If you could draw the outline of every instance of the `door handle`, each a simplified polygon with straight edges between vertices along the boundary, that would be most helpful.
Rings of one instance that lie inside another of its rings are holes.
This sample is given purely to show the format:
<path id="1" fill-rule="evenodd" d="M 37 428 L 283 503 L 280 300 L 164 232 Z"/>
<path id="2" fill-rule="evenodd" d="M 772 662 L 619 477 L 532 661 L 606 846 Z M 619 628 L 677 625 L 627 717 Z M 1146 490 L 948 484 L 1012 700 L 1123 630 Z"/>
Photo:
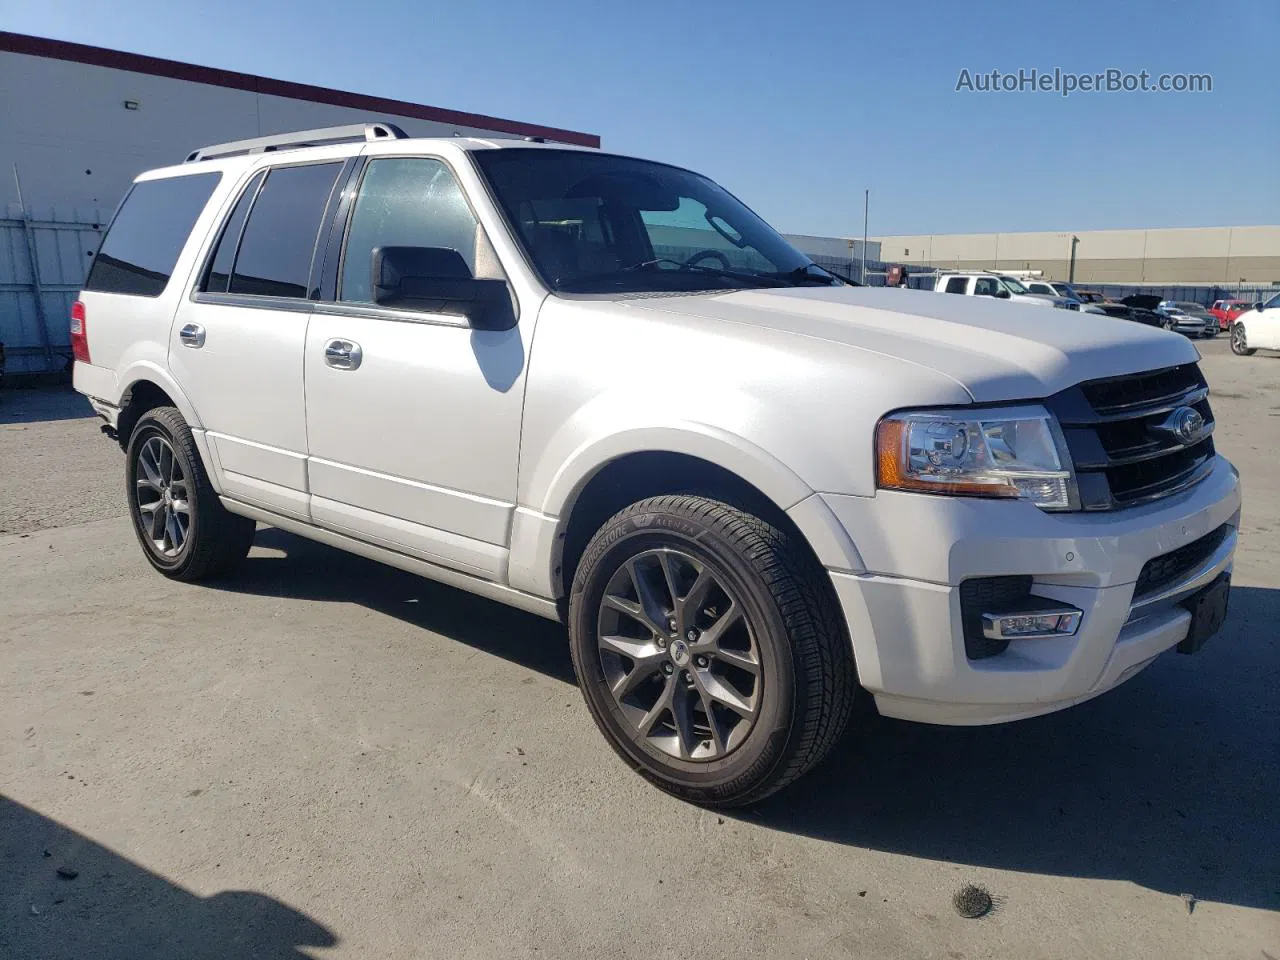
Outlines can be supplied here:
<path id="1" fill-rule="evenodd" d="M 362 359 L 362 350 L 358 343 L 340 339 L 334 339 L 326 342 L 324 355 L 326 364 L 334 368 L 344 370 L 354 370 L 360 366 Z"/>
<path id="2" fill-rule="evenodd" d="M 188 323 L 182 327 L 179 333 L 180 341 L 187 347 L 198 349 L 204 347 L 206 332 L 202 325 L 192 323 Z"/>

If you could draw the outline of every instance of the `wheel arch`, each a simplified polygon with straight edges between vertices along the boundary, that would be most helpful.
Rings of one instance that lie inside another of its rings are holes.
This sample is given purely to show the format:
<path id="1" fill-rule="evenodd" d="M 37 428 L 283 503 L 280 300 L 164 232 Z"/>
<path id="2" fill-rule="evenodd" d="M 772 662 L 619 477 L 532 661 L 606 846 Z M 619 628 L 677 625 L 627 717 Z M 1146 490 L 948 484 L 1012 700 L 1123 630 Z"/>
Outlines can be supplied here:
<path id="1" fill-rule="evenodd" d="M 579 561 L 588 542 L 603 523 L 626 506 L 646 498 L 669 494 L 697 494 L 722 500 L 762 517 L 798 538 L 823 566 L 860 571 L 861 559 L 854 544 L 825 503 L 800 477 L 766 452 L 738 438 L 729 441 L 708 432 L 645 430 L 611 437 L 578 454 L 562 467 L 543 502 L 544 514 L 555 518 L 555 538 L 547 576 L 553 597 L 567 597 Z"/>
<path id="2" fill-rule="evenodd" d="M 200 422 L 193 405 L 169 373 L 161 367 L 148 361 L 141 361 L 129 367 L 119 381 L 125 385 L 121 391 L 118 403 L 121 413 L 117 423 L 117 428 L 121 445 L 127 445 L 129 436 L 138 419 L 148 410 L 157 406 L 170 405 L 176 407 L 192 429 L 199 432 Z"/>

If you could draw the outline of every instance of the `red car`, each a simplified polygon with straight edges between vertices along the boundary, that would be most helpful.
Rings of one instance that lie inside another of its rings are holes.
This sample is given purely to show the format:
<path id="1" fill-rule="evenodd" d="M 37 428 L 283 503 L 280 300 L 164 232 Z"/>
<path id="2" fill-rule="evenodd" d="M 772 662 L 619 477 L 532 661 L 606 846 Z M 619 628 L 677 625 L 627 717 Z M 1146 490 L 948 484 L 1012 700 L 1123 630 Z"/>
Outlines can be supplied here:
<path id="1" fill-rule="evenodd" d="M 1241 313 L 1252 308 L 1252 302 L 1244 300 L 1224 300 L 1216 300 L 1207 311 L 1218 319 L 1220 329 L 1226 331 L 1229 327 L 1231 322 Z"/>

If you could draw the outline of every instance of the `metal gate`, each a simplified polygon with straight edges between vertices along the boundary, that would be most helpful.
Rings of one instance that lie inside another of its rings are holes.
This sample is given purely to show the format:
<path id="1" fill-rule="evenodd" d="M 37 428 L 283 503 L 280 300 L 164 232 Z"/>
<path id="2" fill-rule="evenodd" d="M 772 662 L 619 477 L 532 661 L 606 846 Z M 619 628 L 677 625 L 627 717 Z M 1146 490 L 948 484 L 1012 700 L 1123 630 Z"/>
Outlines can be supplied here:
<path id="1" fill-rule="evenodd" d="M 0 343 L 4 344 L 8 374 L 33 374 L 63 371 L 71 360 L 68 323 L 71 308 L 98 247 L 104 226 L 98 211 L 72 211 L 60 218 L 57 209 L 32 211 L 11 204 L 0 224 Z"/>

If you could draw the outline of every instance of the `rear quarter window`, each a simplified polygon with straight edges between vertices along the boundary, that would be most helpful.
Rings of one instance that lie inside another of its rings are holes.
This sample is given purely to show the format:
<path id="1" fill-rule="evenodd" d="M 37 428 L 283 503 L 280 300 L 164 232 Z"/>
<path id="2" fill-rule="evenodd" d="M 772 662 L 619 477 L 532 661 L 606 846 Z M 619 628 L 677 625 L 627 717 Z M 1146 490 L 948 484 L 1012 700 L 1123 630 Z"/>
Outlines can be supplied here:
<path id="1" fill-rule="evenodd" d="M 167 286 L 178 258 L 195 223 L 221 178 L 221 173 L 211 172 L 135 183 L 127 195 L 108 230 L 84 285 L 86 290 L 150 297 L 158 297 Z"/>

